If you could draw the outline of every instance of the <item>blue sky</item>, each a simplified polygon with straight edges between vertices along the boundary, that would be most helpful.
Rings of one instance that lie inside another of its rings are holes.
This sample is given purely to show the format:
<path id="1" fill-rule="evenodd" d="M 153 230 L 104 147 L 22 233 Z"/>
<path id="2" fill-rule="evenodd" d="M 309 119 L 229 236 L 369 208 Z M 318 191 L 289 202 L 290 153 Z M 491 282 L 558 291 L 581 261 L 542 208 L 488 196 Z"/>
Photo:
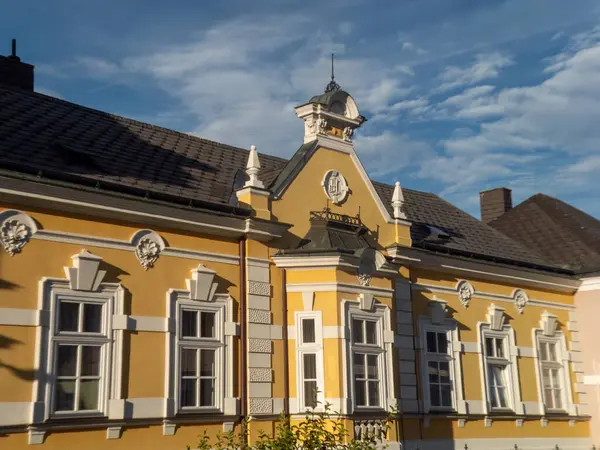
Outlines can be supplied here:
<path id="1" fill-rule="evenodd" d="M 73 102 L 245 148 L 255 143 L 260 151 L 290 157 L 302 142 L 303 125 L 292 109 L 322 91 L 329 78 L 329 53 L 336 52 L 336 79 L 356 100 L 362 114 L 370 119 L 354 138 L 357 151 L 372 178 L 390 183 L 399 180 L 404 187 L 435 192 L 478 218 L 478 191 L 499 186 L 512 187 L 515 204 L 540 191 L 558 197 L 600 218 L 597 184 L 600 176 L 600 3 L 588 0 L 399 0 L 259 1 L 233 0 L 209 1 L 104 0 L 100 2 L 25 0 L 1 3 L 0 34 L 8 53 L 11 38 L 17 38 L 21 58 L 36 65 L 36 90 Z"/>

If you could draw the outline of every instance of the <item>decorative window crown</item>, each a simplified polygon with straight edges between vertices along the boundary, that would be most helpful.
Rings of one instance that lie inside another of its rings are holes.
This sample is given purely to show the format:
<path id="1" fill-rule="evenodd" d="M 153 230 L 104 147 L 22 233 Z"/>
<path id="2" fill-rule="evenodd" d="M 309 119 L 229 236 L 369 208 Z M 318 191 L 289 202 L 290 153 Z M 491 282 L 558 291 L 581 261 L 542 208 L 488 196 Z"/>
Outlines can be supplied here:
<path id="1" fill-rule="evenodd" d="M 504 308 L 499 307 L 492 303 L 488 308 L 487 313 L 487 320 L 490 324 L 490 328 L 495 331 L 501 331 L 504 325 L 505 321 L 505 312 Z"/>

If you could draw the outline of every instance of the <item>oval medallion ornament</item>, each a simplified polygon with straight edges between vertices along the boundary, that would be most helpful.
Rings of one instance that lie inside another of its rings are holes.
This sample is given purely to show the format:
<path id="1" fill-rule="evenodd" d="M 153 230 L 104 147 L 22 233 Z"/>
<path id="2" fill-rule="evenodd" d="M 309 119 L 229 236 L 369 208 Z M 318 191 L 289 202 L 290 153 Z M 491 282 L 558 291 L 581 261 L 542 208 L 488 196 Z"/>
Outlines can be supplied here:
<path id="1" fill-rule="evenodd" d="M 338 171 L 334 170 L 329 170 L 325 175 L 322 184 L 324 188 L 326 194 L 329 199 L 335 204 L 339 204 L 343 203 L 347 196 L 349 191 L 347 183 L 345 179 Z"/>

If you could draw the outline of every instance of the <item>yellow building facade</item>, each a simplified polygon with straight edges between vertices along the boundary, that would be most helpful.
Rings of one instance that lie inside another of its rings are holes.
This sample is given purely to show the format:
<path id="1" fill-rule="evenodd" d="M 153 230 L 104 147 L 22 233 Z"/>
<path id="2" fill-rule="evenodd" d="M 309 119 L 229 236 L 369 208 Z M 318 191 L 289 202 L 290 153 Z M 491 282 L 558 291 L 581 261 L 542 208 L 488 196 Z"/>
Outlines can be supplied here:
<path id="1" fill-rule="evenodd" d="M 271 433 L 280 413 L 300 420 L 309 407 L 320 411 L 327 402 L 345 420 L 354 438 L 379 429 L 388 411 L 396 410 L 393 426 L 380 441 L 391 448 L 414 449 L 592 449 L 593 441 L 581 390 L 575 299 L 581 280 L 529 256 L 513 242 L 432 195 L 376 183 L 370 180 L 352 144 L 352 132 L 364 122 L 352 97 L 336 87 L 295 109 L 305 126 L 304 143 L 290 161 L 272 161 L 265 167 L 266 155 L 235 149 L 238 160 L 242 157 L 227 205 L 211 200 L 184 203 L 152 194 L 142 197 L 120 191 L 102 179 L 99 188 L 83 183 L 87 172 L 75 164 L 81 178 L 57 179 L 49 169 L 41 177 L 13 167 L 0 173 L 0 375 L 0 448 L 13 450 L 35 445 L 50 449 L 82 447 L 107 450 L 143 447 L 149 450 L 193 446 L 199 434 L 238 430 L 243 419 L 251 417 L 250 440 L 262 429 Z M 17 94 L 55 109 L 77 107 L 45 96 L 16 90 Z M 162 130 L 166 138 L 185 139 L 199 146 L 201 140 Z M 422 216 L 435 212 L 442 219 L 425 224 Z M 143 140 L 132 124 L 128 131 Z M 469 249 L 479 244 L 482 254 Z"/>

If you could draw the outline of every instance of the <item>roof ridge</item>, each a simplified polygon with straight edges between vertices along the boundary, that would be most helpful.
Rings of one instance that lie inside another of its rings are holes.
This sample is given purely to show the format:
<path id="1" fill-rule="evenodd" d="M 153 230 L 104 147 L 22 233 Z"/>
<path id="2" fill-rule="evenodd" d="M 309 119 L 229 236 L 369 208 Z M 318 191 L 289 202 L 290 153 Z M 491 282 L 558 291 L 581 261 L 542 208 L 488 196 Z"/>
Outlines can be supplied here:
<path id="1" fill-rule="evenodd" d="M 64 104 L 80 109 L 85 110 L 96 115 L 118 119 L 127 122 L 160 131 L 170 135 L 182 137 L 194 141 L 200 141 L 209 144 L 213 144 L 228 148 L 233 151 L 249 153 L 250 150 L 224 143 L 204 138 L 188 133 L 167 128 L 162 126 L 149 123 L 116 114 L 103 111 L 87 106 L 79 104 L 63 99 L 58 98 L 42 93 L 34 91 L 19 90 L 19 94 L 31 96 L 40 96 L 52 102 Z M 262 152 L 258 152 L 259 156 L 263 156 L 277 160 L 284 163 L 290 160 L 288 159 Z M 0 85 L 0 91 L 14 92 L 14 90 Z"/>

